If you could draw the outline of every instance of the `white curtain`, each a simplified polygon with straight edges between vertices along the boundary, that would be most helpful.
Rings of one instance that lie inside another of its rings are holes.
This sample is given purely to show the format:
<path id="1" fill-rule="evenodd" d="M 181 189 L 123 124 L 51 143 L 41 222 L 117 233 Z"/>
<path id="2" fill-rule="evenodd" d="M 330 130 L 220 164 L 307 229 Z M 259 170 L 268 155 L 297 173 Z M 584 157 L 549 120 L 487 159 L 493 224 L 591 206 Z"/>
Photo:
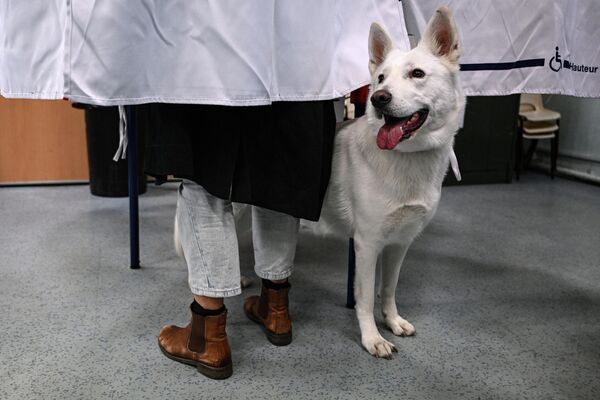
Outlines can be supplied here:
<path id="1" fill-rule="evenodd" d="M 370 22 L 377 21 L 387 28 L 399 47 L 409 49 L 401 3 L 395 0 L 156 0 L 0 0 L 0 91 L 5 97 L 62 98 L 93 104 L 112 105 L 158 102 L 238 105 L 260 105 L 282 100 L 313 100 L 335 98 L 369 82 L 367 40 Z"/>

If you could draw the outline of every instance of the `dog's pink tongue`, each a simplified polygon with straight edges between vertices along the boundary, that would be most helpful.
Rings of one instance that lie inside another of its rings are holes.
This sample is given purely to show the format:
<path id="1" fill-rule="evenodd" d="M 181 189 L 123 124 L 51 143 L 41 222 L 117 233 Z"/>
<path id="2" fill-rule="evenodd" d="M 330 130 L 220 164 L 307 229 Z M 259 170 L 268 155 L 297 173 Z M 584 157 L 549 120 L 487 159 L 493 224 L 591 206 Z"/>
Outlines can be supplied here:
<path id="1" fill-rule="evenodd" d="M 403 136 L 403 132 L 401 124 L 390 125 L 386 124 L 381 127 L 377 135 L 377 144 L 380 149 L 386 149 L 390 150 L 396 147 L 396 146 L 400 141 Z"/>

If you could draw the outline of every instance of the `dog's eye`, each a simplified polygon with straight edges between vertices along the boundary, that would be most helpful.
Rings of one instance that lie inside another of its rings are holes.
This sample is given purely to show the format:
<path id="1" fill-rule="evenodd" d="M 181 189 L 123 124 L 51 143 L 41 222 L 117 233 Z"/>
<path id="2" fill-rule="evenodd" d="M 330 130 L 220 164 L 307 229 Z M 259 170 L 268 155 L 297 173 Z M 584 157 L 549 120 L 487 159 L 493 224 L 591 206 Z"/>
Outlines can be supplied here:
<path id="1" fill-rule="evenodd" d="M 378 77 L 378 83 L 382 83 L 385 78 L 383 74 L 380 74 Z"/>
<path id="2" fill-rule="evenodd" d="M 423 70 L 416 68 L 417 69 L 413 69 L 410 73 L 410 77 L 413 78 L 421 78 L 425 77 L 425 73 Z"/>

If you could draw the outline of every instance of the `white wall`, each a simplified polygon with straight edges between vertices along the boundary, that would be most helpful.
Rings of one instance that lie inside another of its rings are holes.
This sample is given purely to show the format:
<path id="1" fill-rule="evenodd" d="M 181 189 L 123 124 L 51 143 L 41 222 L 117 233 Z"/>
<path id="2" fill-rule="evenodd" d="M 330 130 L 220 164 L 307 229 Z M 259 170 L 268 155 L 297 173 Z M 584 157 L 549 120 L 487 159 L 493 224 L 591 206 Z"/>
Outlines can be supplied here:
<path id="1" fill-rule="evenodd" d="M 544 95 L 544 103 L 546 107 L 560 112 L 562 116 L 560 126 L 559 155 L 600 163 L 600 99 L 580 98 L 570 96 L 550 95 Z"/>
<path id="2" fill-rule="evenodd" d="M 559 172 L 600 183 L 600 99 L 580 98 L 570 96 L 552 95 L 543 95 L 545 107 L 561 112 L 559 148 L 559 155 L 557 168 Z M 538 158 L 533 163 L 549 164 L 549 141 L 543 139 L 539 144 Z"/>

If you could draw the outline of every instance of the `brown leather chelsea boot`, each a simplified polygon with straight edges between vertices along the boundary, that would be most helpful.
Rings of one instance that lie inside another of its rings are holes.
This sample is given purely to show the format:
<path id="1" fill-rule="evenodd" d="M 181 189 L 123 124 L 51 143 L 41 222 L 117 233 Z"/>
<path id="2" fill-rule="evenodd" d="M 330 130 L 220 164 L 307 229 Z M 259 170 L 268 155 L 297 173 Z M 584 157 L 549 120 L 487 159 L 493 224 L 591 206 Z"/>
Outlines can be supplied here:
<path id="1" fill-rule="evenodd" d="M 195 313 L 192 308 L 190 324 L 183 328 L 171 325 L 162 328 L 158 338 L 160 350 L 170 359 L 196 367 L 199 372 L 212 379 L 224 379 L 232 376 L 232 368 L 231 353 L 226 334 L 226 322 L 227 310 L 225 309 L 220 314 L 206 316 Z"/>
<path id="2" fill-rule="evenodd" d="M 289 283 L 281 285 L 273 284 L 267 281 L 263 280 L 261 295 L 248 297 L 245 301 L 244 306 L 245 313 L 249 319 L 261 325 L 263 328 L 269 341 L 273 344 L 279 346 L 284 346 L 290 344 L 292 340 L 292 328 L 288 308 L 288 294 L 290 287 Z M 274 288 L 268 286 L 279 287 Z"/>

